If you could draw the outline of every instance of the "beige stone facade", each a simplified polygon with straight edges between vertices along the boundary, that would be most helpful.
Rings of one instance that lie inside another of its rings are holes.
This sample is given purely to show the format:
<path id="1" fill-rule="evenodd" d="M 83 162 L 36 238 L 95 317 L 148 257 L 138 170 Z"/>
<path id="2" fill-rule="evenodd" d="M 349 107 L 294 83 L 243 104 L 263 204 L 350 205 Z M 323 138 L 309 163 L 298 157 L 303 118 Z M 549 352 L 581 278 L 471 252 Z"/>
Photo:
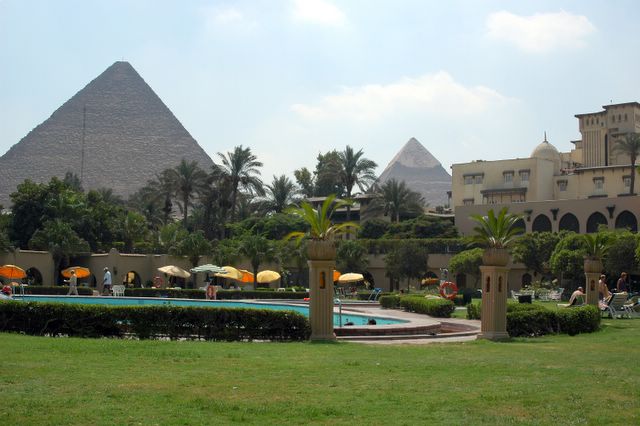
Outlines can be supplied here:
<path id="1" fill-rule="evenodd" d="M 478 161 L 452 165 L 452 184 L 451 205 L 455 212 L 456 225 L 462 234 L 468 234 L 474 228 L 469 218 L 469 214 L 485 214 L 489 210 L 508 206 L 511 212 L 524 214 L 526 231 L 556 231 L 565 229 L 583 233 L 597 231 L 599 224 L 612 228 L 627 228 L 637 232 L 640 218 L 640 197 L 630 194 L 630 179 L 633 172 L 629 157 L 616 149 L 616 142 L 626 134 L 640 132 L 640 104 L 634 102 L 604 106 L 601 112 L 577 115 L 582 139 L 571 142 L 575 145 L 571 152 L 561 153 L 545 138 L 533 151 L 528 158 L 488 161 Z"/>

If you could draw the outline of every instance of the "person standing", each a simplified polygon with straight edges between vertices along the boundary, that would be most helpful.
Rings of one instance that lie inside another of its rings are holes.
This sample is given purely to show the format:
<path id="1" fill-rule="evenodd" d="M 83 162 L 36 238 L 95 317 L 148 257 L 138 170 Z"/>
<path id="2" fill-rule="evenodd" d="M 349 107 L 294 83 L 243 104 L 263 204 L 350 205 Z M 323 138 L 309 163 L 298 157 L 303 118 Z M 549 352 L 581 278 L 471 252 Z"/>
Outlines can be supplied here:
<path id="1" fill-rule="evenodd" d="M 627 274 L 626 272 L 622 272 L 620 278 L 618 279 L 616 289 L 617 287 L 617 292 L 628 292 L 629 290 L 627 282 L 626 283 L 627 278 Z"/>
<path id="2" fill-rule="evenodd" d="M 69 289 L 67 295 L 73 295 L 71 294 L 78 296 L 77 283 L 77 276 L 75 270 L 71 270 L 71 274 L 69 280 L 65 280 L 65 282 L 69 283 Z"/>
<path id="3" fill-rule="evenodd" d="M 112 283 L 112 277 L 108 267 L 104 267 L 103 288 L 103 294 L 106 293 L 106 295 L 110 295 L 111 291 Z"/>

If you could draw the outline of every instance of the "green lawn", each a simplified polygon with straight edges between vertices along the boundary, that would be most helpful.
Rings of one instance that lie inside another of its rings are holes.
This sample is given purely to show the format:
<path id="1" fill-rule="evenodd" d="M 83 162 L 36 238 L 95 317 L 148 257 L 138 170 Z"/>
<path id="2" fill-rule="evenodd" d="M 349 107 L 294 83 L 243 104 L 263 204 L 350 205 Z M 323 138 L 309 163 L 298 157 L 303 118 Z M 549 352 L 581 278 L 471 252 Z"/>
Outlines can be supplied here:
<path id="1" fill-rule="evenodd" d="M 266 424 L 448 424 L 616 424 L 625 425 L 640 424 L 640 320 L 604 320 L 601 332 L 571 337 L 566 335 L 516 340 L 507 343 L 479 342 L 419 345 L 365 345 L 354 343 L 319 344 L 305 343 L 222 343 L 45 338 L 0 334 L 0 354 L 4 363 L 0 379 L 0 424 L 74 424 L 83 425 L 222 424 L 235 423 Z"/>

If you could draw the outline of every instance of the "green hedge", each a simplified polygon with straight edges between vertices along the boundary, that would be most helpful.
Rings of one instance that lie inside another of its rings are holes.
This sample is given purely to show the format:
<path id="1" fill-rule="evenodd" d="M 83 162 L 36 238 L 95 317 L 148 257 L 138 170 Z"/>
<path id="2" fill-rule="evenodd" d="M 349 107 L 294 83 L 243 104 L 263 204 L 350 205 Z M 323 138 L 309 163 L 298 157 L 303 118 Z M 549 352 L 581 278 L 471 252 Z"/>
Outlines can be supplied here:
<path id="1" fill-rule="evenodd" d="M 551 310 L 541 305 L 508 303 L 507 308 L 507 331 L 511 337 L 528 337 L 539 336 L 547 334 L 564 333 L 571 335 L 594 332 L 600 328 L 601 316 L 597 306 L 587 306 L 558 310 Z M 467 319 L 481 319 L 481 305 L 469 304 L 467 308 Z"/>
<path id="2" fill-rule="evenodd" d="M 453 302 L 449 300 L 441 298 L 435 298 L 431 299 L 418 296 L 410 296 L 400 298 L 400 306 L 406 310 L 412 312 L 429 315 L 434 317 L 449 318 L 455 310 L 455 306 Z"/>
<path id="3" fill-rule="evenodd" d="M 91 337 L 133 337 L 141 339 L 161 338 L 224 341 L 266 340 L 275 341 L 299 341 L 308 339 L 311 330 L 307 318 L 297 312 L 289 311 L 275 311 L 259 309 L 227 308 L 210 308 L 163 306 L 136 307 L 125 306 L 81 305 L 73 304 L 10 301 L 0 304 L 0 332 L 17 332 L 31 335 Z"/>
<path id="4" fill-rule="evenodd" d="M 217 300 L 224 300 L 255 299 L 302 299 L 309 296 L 307 292 L 296 292 L 286 291 L 282 292 L 262 290 L 219 290 L 217 293 Z M 186 289 L 179 290 L 173 289 L 137 288 L 125 289 L 125 296 L 134 297 L 159 297 L 178 298 L 201 299 L 205 299 L 205 294 L 204 290 Z"/>
<path id="5" fill-rule="evenodd" d="M 359 239 L 358 242 L 364 245 L 369 254 L 385 254 L 401 246 L 408 244 L 416 244 L 417 246 L 426 248 L 429 253 L 457 253 L 468 248 L 468 242 L 462 238 L 430 238 L 428 239 Z"/>
<path id="6" fill-rule="evenodd" d="M 400 306 L 400 295 L 389 294 L 387 295 L 383 295 L 379 297 L 378 301 L 382 308 L 392 309 L 401 307 Z"/>
<path id="7" fill-rule="evenodd" d="M 68 286 L 36 286 L 31 285 L 23 287 L 25 294 L 40 295 L 67 295 L 69 288 Z M 90 296 L 93 294 L 93 289 L 86 287 L 79 286 L 77 287 L 79 295 Z M 16 294 L 19 294 L 19 289 L 15 288 Z"/>

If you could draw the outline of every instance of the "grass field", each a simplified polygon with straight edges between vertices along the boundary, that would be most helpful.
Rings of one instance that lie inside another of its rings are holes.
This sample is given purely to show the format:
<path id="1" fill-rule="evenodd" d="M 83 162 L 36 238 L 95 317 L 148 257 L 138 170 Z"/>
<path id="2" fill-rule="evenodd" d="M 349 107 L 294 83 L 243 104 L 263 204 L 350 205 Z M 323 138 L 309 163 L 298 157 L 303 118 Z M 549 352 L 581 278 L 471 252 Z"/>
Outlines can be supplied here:
<path id="1" fill-rule="evenodd" d="M 70 424 L 87 425 L 220 424 L 237 423 L 262 424 L 470 424 L 640 424 L 640 320 L 605 320 L 601 332 L 571 337 L 566 335 L 529 339 L 516 339 L 507 343 L 478 342 L 417 345 L 366 345 L 354 343 L 222 343 L 50 338 L 0 334 L 0 353 L 3 363 L 0 379 L 0 424 Z"/>

